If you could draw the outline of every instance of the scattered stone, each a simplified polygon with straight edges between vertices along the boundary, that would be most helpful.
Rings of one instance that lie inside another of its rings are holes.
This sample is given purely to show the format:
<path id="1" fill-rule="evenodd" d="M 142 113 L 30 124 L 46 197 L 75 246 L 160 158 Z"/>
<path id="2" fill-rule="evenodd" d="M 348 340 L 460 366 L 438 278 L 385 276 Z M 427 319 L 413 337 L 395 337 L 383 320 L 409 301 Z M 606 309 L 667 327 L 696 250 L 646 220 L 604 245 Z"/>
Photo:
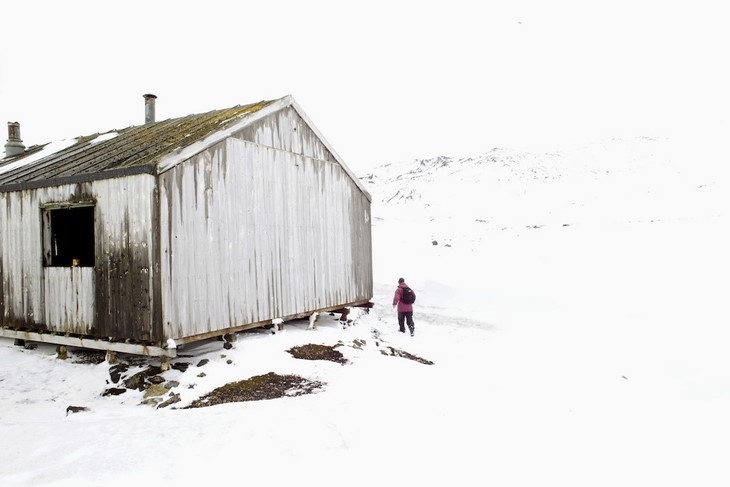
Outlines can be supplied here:
<path id="1" fill-rule="evenodd" d="M 183 362 L 178 362 L 173 364 L 172 364 L 171 368 L 177 370 L 181 372 L 185 372 L 189 367 L 191 363 Z"/>
<path id="2" fill-rule="evenodd" d="M 115 396 L 120 395 L 126 392 L 128 390 L 125 388 L 110 388 L 105 390 L 102 394 L 102 396 L 106 397 L 111 396 Z"/>
<path id="3" fill-rule="evenodd" d="M 165 378 L 159 375 L 154 375 L 156 376 L 153 376 L 148 379 L 150 383 L 155 384 L 161 384 L 165 382 Z"/>
<path id="4" fill-rule="evenodd" d="M 164 385 L 160 384 L 151 384 L 146 390 L 144 394 L 144 398 L 154 397 L 161 396 L 167 393 L 168 389 Z"/>
<path id="5" fill-rule="evenodd" d="M 172 397 L 161 403 L 156 407 L 159 409 L 164 408 L 172 404 L 174 404 L 181 401 L 180 396 L 179 394 L 173 394 Z"/>
<path id="6" fill-rule="evenodd" d="M 202 372 L 198 374 L 197 377 L 201 378 L 206 377 L 206 376 L 205 372 Z"/>
<path id="7" fill-rule="evenodd" d="M 225 341 L 223 347 L 224 349 L 229 350 L 233 348 L 233 344 L 231 342 L 227 341 Z"/>
<path id="8" fill-rule="evenodd" d="M 145 382 L 146 376 L 146 371 L 141 371 L 124 380 L 124 384 L 127 389 L 134 389 L 143 390 Z"/>
<path id="9" fill-rule="evenodd" d="M 353 341 L 353 348 L 360 350 L 362 350 L 366 345 L 366 340 L 356 339 L 354 340 Z"/>
<path id="10" fill-rule="evenodd" d="M 129 365 L 121 363 L 112 366 L 109 370 L 111 381 L 115 384 L 119 382 L 121 378 L 121 375 L 129 369 Z"/>
<path id="11" fill-rule="evenodd" d="M 179 386 L 181 384 L 177 381 L 172 380 L 165 383 L 165 387 L 168 389 L 171 389 Z"/>
<path id="12" fill-rule="evenodd" d="M 160 374 L 164 370 L 159 366 L 150 365 L 145 371 L 146 376 L 149 377 Z"/>
<path id="13" fill-rule="evenodd" d="M 434 240 L 433 239 L 432 244 L 433 246 L 437 246 L 438 245 L 438 241 Z"/>
<path id="14" fill-rule="evenodd" d="M 203 359 L 198 362 L 197 367 L 201 367 L 209 363 L 209 359 Z"/>
<path id="15" fill-rule="evenodd" d="M 37 349 L 38 345 L 37 343 L 27 343 L 27 341 L 24 345 L 24 348 L 27 350 L 33 350 Z"/>
<path id="16" fill-rule="evenodd" d="M 233 363 L 233 360 L 231 359 L 229 359 L 225 362 L 230 365 L 231 364 Z"/>
<path id="17" fill-rule="evenodd" d="M 158 397 L 150 397 L 145 399 L 140 403 L 143 405 L 153 406 L 157 406 L 159 404 L 163 401 L 162 398 Z"/>
<path id="18" fill-rule="evenodd" d="M 89 411 L 89 407 L 75 406 L 68 406 L 66 410 L 66 415 L 67 417 L 69 413 L 75 413 Z"/>

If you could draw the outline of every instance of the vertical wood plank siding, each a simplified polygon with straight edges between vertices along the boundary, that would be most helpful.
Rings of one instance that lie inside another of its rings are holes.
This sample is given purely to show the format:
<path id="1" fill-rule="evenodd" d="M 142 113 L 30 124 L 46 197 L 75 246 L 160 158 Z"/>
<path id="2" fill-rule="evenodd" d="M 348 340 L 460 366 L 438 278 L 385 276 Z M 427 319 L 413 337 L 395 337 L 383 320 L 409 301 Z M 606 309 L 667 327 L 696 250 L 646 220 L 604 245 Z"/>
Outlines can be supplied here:
<path id="1" fill-rule="evenodd" d="M 4 193 L 0 194 L 2 206 L 5 210 L 0 217 L 0 237 L 2 303 L 0 307 L 2 325 L 108 338 L 143 340 L 161 340 L 162 336 L 159 320 L 155 328 L 152 317 L 153 262 L 152 244 L 153 226 L 152 219 L 156 196 L 154 177 L 146 174 L 121 178 Z M 95 266 L 78 268 L 43 267 L 41 210 L 45 205 L 72 203 L 95 202 Z"/>
<path id="2" fill-rule="evenodd" d="M 18 326 L 41 326 L 44 319 L 42 300 L 42 255 L 40 229 L 40 207 L 37 191 L 19 191 L 17 192 L 0 194 L 0 201 L 4 211 L 0 212 L 0 263 L 0 285 L 2 289 L 0 304 L 0 318 L 3 324 Z"/>
<path id="3" fill-rule="evenodd" d="M 96 311 L 94 336 L 156 342 L 164 339 L 160 322 L 155 320 L 153 293 L 156 281 L 155 265 L 157 261 L 154 251 L 156 192 L 155 177 L 147 174 L 94 182 L 94 194 L 96 198 L 96 233 Z"/>
<path id="4" fill-rule="evenodd" d="M 247 130 L 239 137 L 256 138 L 259 134 L 266 144 L 290 140 L 281 146 L 319 156 L 297 154 L 233 137 L 180 164 L 160 177 L 163 321 L 171 337 L 186 337 L 241 325 L 353 302 L 369 300 L 372 296 L 372 269 L 369 201 L 330 154 L 290 115 L 285 115 Z"/>
<path id="5" fill-rule="evenodd" d="M 44 269 L 44 294 L 47 304 L 45 308 L 45 324 L 48 329 L 67 333 L 83 335 L 88 334 L 94 323 L 94 290 L 94 269 L 89 267 L 49 267 Z"/>

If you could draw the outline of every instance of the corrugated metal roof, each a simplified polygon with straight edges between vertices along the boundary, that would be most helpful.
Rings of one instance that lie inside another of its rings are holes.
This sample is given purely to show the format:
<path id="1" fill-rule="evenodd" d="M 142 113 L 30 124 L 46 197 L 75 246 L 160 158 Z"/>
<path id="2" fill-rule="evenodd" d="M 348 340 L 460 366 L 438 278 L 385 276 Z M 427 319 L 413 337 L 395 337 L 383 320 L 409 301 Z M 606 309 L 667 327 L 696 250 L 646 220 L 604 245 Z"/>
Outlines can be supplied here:
<path id="1" fill-rule="evenodd" d="M 155 163 L 163 156 L 194 143 L 217 131 L 238 122 L 243 118 L 272 104 L 275 100 L 261 102 L 177 118 L 78 138 L 75 143 L 45 157 L 33 158 L 30 150 L 22 157 L 14 157 L 0 163 L 0 191 L 37 187 L 74 180 L 90 180 L 120 175 L 146 172 L 153 173 Z M 14 169 L 2 171 L 3 166 L 11 165 Z M 22 164 L 25 157 L 29 157 L 28 164 Z"/>

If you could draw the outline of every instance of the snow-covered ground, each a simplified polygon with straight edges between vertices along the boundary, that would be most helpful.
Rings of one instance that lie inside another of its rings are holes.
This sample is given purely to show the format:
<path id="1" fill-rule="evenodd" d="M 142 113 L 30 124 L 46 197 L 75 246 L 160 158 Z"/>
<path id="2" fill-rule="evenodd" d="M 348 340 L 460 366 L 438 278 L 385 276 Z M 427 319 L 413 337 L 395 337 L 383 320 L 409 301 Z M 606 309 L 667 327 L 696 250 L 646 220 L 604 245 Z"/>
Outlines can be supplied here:
<path id="1" fill-rule="evenodd" d="M 162 410 L 140 405 L 143 392 L 101 397 L 109 381 L 109 365 L 58 360 L 51 346 L 27 350 L 0 339 L 0 486 L 70 485 L 216 485 L 253 482 L 269 485 L 354 485 L 639 486 L 656 485 L 725 486 L 730 484 L 730 323 L 727 302 L 730 290 L 728 153 L 664 139 L 617 140 L 544 155 L 501 149 L 467 159 L 440 158 L 390 164 L 362 177 L 373 193 L 375 308 L 344 329 L 335 317 L 323 316 L 317 330 L 307 330 L 308 321 L 290 323 L 281 333 L 242 333 L 231 351 L 212 340 L 181 351 L 190 368 L 165 372 L 165 378 L 177 381 L 181 402 Z M 272 371 L 326 382 L 318 394 L 194 409 L 176 409 L 221 385 Z M 415 338 L 398 334 L 390 301 L 401 275 L 417 292 Z M 285 350 L 306 343 L 337 344 L 350 363 L 296 360 Z M 431 366 L 380 352 L 398 348 L 434 362 Z M 89 411 L 67 415 L 68 405 L 89 407 Z"/>

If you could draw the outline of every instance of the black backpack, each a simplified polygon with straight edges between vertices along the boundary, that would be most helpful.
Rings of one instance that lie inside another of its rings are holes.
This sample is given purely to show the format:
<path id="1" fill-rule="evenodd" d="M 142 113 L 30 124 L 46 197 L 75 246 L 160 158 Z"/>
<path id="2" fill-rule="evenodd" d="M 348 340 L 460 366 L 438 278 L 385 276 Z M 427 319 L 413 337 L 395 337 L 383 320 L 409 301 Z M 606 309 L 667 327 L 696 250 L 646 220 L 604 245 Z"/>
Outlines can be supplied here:
<path id="1" fill-rule="evenodd" d="M 402 292 L 401 301 L 406 304 L 412 304 L 414 303 L 416 299 L 416 295 L 414 291 L 409 287 L 404 287 L 403 289 L 402 287 Z"/>

